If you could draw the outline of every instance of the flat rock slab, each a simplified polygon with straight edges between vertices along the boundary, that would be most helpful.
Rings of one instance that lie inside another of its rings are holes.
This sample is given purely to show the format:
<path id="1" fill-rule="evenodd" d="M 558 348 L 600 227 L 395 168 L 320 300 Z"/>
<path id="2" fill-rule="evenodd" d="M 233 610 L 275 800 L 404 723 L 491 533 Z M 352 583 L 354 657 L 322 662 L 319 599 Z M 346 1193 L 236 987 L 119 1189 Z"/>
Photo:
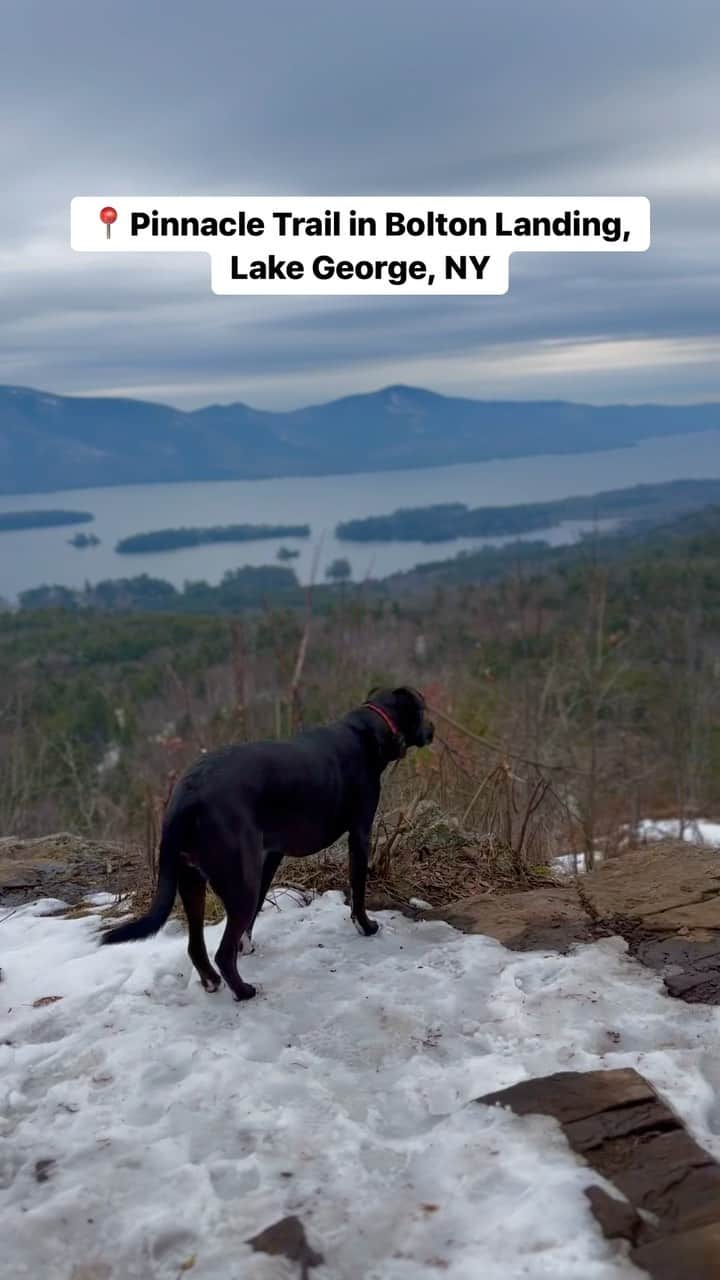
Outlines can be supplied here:
<path id="1" fill-rule="evenodd" d="M 663 842 L 648 849 L 629 852 L 568 883 L 517 893 L 479 896 L 452 903 L 438 911 L 423 913 L 424 918 L 441 918 L 462 931 L 486 934 L 515 950 L 552 949 L 565 954 L 581 943 L 612 935 L 625 937 L 631 954 L 643 964 L 662 973 L 668 994 L 692 1003 L 720 1004 L 720 853 L 678 842 Z"/>
<path id="2" fill-rule="evenodd" d="M 654 1280 L 703 1280 L 707 1278 L 720 1276 L 720 1225 L 714 1223 L 665 1238 L 636 1250 L 632 1256 L 637 1265 L 644 1268 Z"/>
<path id="3" fill-rule="evenodd" d="M 512 893 L 494 894 L 490 893 L 456 901 L 436 911 L 423 913 L 428 918 L 440 918 L 463 932 L 485 934 L 512 948 L 523 949 L 541 932 L 554 931 L 559 941 L 570 946 L 574 937 L 581 941 L 588 933 L 591 922 L 583 908 L 574 885 L 570 882 L 567 886 L 536 889 Z"/>
<path id="4" fill-rule="evenodd" d="M 596 1185 L 586 1191 L 594 1215 L 608 1238 L 627 1241 L 630 1260 L 656 1280 L 717 1280 L 720 1275 L 720 1165 L 692 1139 L 680 1120 L 646 1080 L 633 1069 L 581 1073 L 567 1072 L 530 1080 L 478 1099 L 481 1104 L 507 1106 L 518 1115 L 539 1114 L 551 1116 L 561 1124 L 569 1145 L 618 1190 L 617 1200 Z"/>
<path id="5" fill-rule="evenodd" d="M 109 842 L 94 841 L 71 833 L 62 832 L 39 838 L 23 839 L 12 837 L 0 837 L 0 905 L 13 906 L 42 897 L 57 897 L 69 903 L 77 903 L 91 890 L 114 888 L 119 877 L 138 863 L 138 856 L 123 846 Z"/>
<path id="6" fill-rule="evenodd" d="M 489 934 L 505 944 L 521 948 L 527 945 L 527 937 L 542 928 L 571 926 L 581 932 L 596 920 L 629 919 L 649 931 L 668 935 L 680 930 L 693 937 L 720 935 L 720 853 L 673 841 L 626 853 L 601 865 L 597 870 L 561 884 L 517 893 L 485 894 L 454 902 L 433 913 L 463 931 Z"/>
<path id="7" fill-rule="evenodd" d="M 602 917 L 626 916 L 644 924 L 648 929 L 669 932 L 677 930 L 720 931 L 720 852 L 677 841 L 668 841 L 626 854 L 606 862 L 597 870 L 581 878 L 584 890 Z"/>

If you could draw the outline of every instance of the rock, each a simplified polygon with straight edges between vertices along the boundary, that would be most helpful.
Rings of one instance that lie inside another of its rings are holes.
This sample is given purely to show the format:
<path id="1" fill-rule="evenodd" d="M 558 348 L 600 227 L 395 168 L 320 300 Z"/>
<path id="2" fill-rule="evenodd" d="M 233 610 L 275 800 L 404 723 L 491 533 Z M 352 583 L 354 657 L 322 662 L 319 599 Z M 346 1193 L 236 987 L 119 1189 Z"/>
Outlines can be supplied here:
<path id="1" fill-rule="evenodd" d="M 302 1222 L 295 1216 L 288 1216 L 278 1221 L 247 1241 L 254 1250 L 275 1256 L 283 1256 L 291 1261 L 297 1261 L 299 1265 L 298 1274 L 301 1280 L 308 1280 L 310 1268 L 317 1267 L 324 1262 L 323 1256 L 311 1248 L 308 1242 Z"/>
<path id="2" fill-rule="evenodd" d="M 503 1104 L 519 1115 L 538 1114 L 551 1115 L 565 1125 L 604 1115 L 614 1107 L 624 1108 L 633 1105 L 645 1105 L 657 1100 L 657 1096 L 649 1083 L 632 1068 L 583 1073 L 565 1072 L 528 1080 L 500 1091 L 485 1095 L 477 1100 L 486 1105 Z"/>
<path id="3" fill-rule="evenodd" d="M 0 861 L 0 892 L 33 888 L 41 883 L 43 878 L 43 870 L 31 862 L 25 863 L 12 861 L 4 864 Z"/>
<path id="4" fill-rule="evenodd" d="M 692 971 L 675 976 L 669 976 L 664 979 L 665 985 L 670 995 L 690 1003 L 699 1003 L 715 1005 L 720 1004 L 720 963 L 718 969 L 712 974 L 704 974 Z"/>
<path id="5" fill-rule="evenodd" d="M 550 930 L 562 938 L 563 945 L 570 945 L 574 935 L 580 940 L 586 940 L 589 922 L 573 885 L 499 894 L 484 894 L 452 903 L 437 911 L 424 913 L 426 918 L 440 918 L 459 930 L 470 933 L 481 933 L 494 938 L 503 944 L 524 949 L 523 938 L 537 930 Z"/>
<path id="6" fill-rule="evenodd" d="M 662 973 L 669 994 L 691 1003 L 720 1004 L 720 860 L 718 854 L 680 842 L 665 842 L 606 861 L 598 870 L 582 876 L 577 883 L 498 895 L 487 894 L 457 901 L 438 911 L 423 913 L 423 918 L 441 918 L 462 931 L 489 935 L 513 950 L 550 949 L 565 954 L 578 944 L 617 934 L 627 940 L 629 952 L 642 963 Z"/>
<path id="7" fill-rule="evenodd" d="M 623 1239 L 633 1244 L 638 1240 L 644 1224 L 641 1215 L 625 1200 L 617 1199 L 611 1196 L 601 1187 L 594 1185 L 585 1189 L 585 1194 L 591 1206 L 594 1215 L 607 1239 Z"/>
<path id="8" fill-rule="evenodd" d="M 0 903 L 13 906 L 42 897 L 57 897 L 71 903 L 79 902 L 88 891 L 112 888 L 120 872 L 139 863 L 138 855 L 120 845 L 95 841 L 63 831 L 44 837 L 28 839 L 0 837 Z"/>
<path id="9" fill-rule="evenodd" d="M 54 1170 L 56 1163 L 55 1158 L 46 1158 L 44 1159 L 39 1159 L 35 1162 L 34 1171 L 35 1180 L 39 1183 L 47 1182 L 50 1178 Z"/>
<path id="10" fill-rule="evenodd" d="M 664 842 L 604 861 L 598 869 L 579 878 L 583 897 L 591 902 L 595 918 L 601 920 L 625 919 L 648 931 L 668 935 L 683 930 L 683 936 L 692 938 L 702 931 L 708 939 L 720 932 L 720 859 L 716 853 L 681 842 Z M 467 932 L 487 933 L 507 945 L 516 946 L 530 930 L 586 926 L 591 922 L 573 883 L 513 893 L 481 895 L 456 901 L 431 914 Z"/>
<path id="11" fill-rule="evenodd" d="M 652 1276 L 654 1280 L 715 1280 L 720 1274 L 720 1223 L 711 1223 L 687 1232 L 681 1232 L 635 1249 L 632 1254 L 633 1261 Z"/>
<path id="12" fill-rule="evenodd" d="M 594 1215 L 607 1237 L 628 1240 L 631 1260 L 657 1280 L 716 1280 L 720 1273 L 720 1165 L 689 1135 L 683 1125 L 649 1083 L 632 1069 L 582 1073 L 561 1073 L 524 1082 L 477 1100 L 485 1105 L 507 1105 L 518 1115 L 537 1113 L 554 1117 L 561 1125 L 571 1149 L 583 1156 L 591 1168 L 613 1184 L 624 1198 L 616 1201 L 597 1185 L 586 1190 Z"/>

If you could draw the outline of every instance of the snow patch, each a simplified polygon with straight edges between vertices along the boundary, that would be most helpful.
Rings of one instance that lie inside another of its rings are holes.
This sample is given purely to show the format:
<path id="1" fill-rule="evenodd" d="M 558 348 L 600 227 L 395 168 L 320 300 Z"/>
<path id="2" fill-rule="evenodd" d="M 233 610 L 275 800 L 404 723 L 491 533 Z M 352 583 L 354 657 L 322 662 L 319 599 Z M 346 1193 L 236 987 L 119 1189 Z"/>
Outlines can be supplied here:
<path id="1" fill-rule="evenodd" d="M 670 1001 L 657 977 L 629 960 L 624 943 L 612 938 L 561 957 L 553 952 L 513 953 L 486 937 L 461 935 L 439 921 L 414 923 L 393 912 L 381 913 L 382 930 L 370 939 L 353 932 L 341 894 L 329 893 L 310 902 L 279 892 L 257 921 L 258 955 L 241 958 L 242 977 L 260 985 L 257 999 L 238 1006 L 226 989 L 207 996 L 186 956 L 186 937 L 170 930 L 142 943 L 98 949 L 99 915 L 68 919 L 47 915 L 47 900 L 5 917 L 0 934 L 0 1207 L 6 1280 L 77 1274 L 90 1267 L 129 1280 L 176 1280 L 185 1265 L 194 1280 L 269 1280 L 290 1274 L 284 1261 L 254 1253 L 245 1241 L 285 1215 L 297 1213 L 325 1263 L 311 1273 L 318 1280 L 434 1280 L 440 1273 L 454 1280 L 626 1280 L 639 1274 L 600 1233 L 582 1191 L 596 1177 L 569 1151 L 558 1125 L 545 1117 L 519 1117 L 472 1100 L 526 1078 L 561 1070 L 635 1066 L 661 1090 L 703 1144 L 720 1157 L 720 1011 Z M 221 925 L 206 929 L 211 952 L 221 937 Z"/>
<path id="2" fill-rule="evenodd" d="M 588 856 L 584 851 L 559 855 L 552 859 L 550 864 L 551 870 L 564 874 L 582 874 L 588 871 Z M 604 858 L 604 853 L 600 850 L 595 850 L 593 868 L 598 867 Z"/>
<path id="3" fill-rule="evenodd" d="M 705 844 L 712 847 L 720 847 L 720 823 L 701 819 L 686 820 L 676 819 L 659 820 L 645 819 L 638 824 L 637 831 L 640 837 L 646 840 L 669 838 L 682 839 L 693 844 Z"/>

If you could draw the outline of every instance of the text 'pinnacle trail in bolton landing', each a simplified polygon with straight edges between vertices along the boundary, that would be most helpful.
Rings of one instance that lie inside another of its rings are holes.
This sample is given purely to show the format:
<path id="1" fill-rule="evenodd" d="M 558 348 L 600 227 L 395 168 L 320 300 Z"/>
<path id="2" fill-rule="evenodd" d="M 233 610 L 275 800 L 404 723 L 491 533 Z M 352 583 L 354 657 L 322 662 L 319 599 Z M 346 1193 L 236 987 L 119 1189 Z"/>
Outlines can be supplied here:
<path id="1" fill-rule="evenodd" d="M 643 252 L 650 247 L 650 203 L 645 197 L 415 198 L 399 197 L 102 197 L 76 197 L 71 203 L 71 246 L 80 252 L 207 252 L 211 259 L 211 288 L 218 294 L 332 295 L 343 294 L 503 294 L 509 289 L 509 260 L 512 252 Z"/>

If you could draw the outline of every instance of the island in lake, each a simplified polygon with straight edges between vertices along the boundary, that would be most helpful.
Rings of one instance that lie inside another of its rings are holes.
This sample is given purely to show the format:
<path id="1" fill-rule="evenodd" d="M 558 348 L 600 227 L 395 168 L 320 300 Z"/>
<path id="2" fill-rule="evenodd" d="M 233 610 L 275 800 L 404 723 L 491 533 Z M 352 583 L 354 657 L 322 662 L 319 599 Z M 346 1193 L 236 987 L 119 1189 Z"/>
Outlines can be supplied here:
<path id="1" fill-rule="evenodd" d="M 236 542 L 240 543 L 261 540 L 292 537 L 305 538 L 310 536 L 309 524 L 295 525 L 260 525 L 238 524 L 225 526 L 166 529 L 131 535 L 118 541 L 115 548 L 118 553 L 144 553 L 166 551 L 215 543 Z"/>
<path id="2" fill-rule="evenodd" d="M 68 544 L 78 549 L 84 549 L 100 545 L 101 540 L 96 534 L 92 533 L 77 532 L 72 538 L 67 540 Z"/>
<path id="3" fill-rule="evenodd" d="M 456 540 L 465 537 L 488 537 L 525 534 L 554 527 L 565 521 L 614 521 L 626 524 L 650 524 L 673 518 L 706 505 L 720 502 L 720 479 L 706 480 L 683 480 L 644 485 L 557 500 L 513 505 L 470 508 L 462 503 L 447 503 L 415 508 L 399 509 L 389 514 L 351 520 L 337 525 L 336 535 L 339 540 L 364 542 L 381 541 L 419 541 L 427 543 Z"/>
<path id="4" fill-rule="evenodd" d="M 95 516 L 91 513 L 68 510 L 38 509 L 0 512 L 0 532 L 12 532 L 20 530 L 39 529 L 85 523 L 93 521 Z"/>

